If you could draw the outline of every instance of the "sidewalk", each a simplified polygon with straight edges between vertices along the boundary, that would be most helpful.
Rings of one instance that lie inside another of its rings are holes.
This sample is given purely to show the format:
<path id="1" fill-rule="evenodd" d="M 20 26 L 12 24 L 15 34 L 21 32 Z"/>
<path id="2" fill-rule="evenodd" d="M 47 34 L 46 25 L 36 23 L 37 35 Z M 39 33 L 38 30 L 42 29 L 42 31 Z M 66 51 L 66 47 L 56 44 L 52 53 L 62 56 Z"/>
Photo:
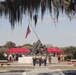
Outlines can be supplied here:
<path id="1" fill-rule="evenodd" d="M 20 63 L 19 63 L 16 61 L 12 62 L 9 62 L 10 66 L 9 64 L 8 67 L 34 67 L 33 64 Z M 61 62 L 59 63 L 50 63 L 52 64 L 47 63 L 46 67 L 57 66 L 72 66 L 74 65 L 70 62 Z M 35 67 L 38 67 L 39 66 L 38 62 Z M 43 62 L 41 66 L 44 67 L 44 66 Z"/>
<path id="2" fill-rule="evenodd" d="M 9 64 L 6 69 L 0 69 L 0 74 L 2 72 L 6 72 L 10 70 L 27 70 L 40 69 L 52 69 L 50 70 L 55 69 L 65 69 L 63 70 L 68 69 L 76 69 L 76 67 L 74 67 L 74 65 L 70 62 L 63 62 L 52 64 L 47 64 L 45 67 L 43 63 L 40 67 L 39 64 L 36 64 L 36 66 L 34 66 L 31 64 L 19 63 L 16 61 L 13 62 L 9 62 L 10 66 Z"/>

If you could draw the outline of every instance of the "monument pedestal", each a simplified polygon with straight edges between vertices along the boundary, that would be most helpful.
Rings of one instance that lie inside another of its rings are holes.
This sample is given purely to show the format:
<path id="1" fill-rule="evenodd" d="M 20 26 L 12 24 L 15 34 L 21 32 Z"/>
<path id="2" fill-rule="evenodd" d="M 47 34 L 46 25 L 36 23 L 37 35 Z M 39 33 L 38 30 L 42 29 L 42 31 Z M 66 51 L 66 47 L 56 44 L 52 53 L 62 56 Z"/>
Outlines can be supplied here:
<path id="1" fill-rule="evenodd" d="M 53 57 L 52 55 L 51 59 L 51 63 L 58 63 L 58 57 Z"/>
<path id="2" fill-rule="evenodd" d="M 32 64 L 32 56 L 28 56 L 30 57 L 19 57 L 18 59 L 18 63 L 21 63 Z"/>

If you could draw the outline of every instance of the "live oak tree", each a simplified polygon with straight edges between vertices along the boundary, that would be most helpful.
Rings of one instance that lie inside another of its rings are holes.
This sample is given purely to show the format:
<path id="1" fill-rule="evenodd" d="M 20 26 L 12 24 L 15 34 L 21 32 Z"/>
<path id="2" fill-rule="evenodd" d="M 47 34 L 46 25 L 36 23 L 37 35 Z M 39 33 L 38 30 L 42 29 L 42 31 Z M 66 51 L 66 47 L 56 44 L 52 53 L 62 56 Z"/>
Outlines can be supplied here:
<path id="1" fill-rule="evenodd" d="M 33 20 L 35 23 L 36 26 L 38 18 L 39 14 L 39 11 L 41 11 L 41 18 L 43 21 L 43 17 L 46 10 L 49 10 L 51 18 L 55 21 L 55 19 L 58 21 L 59 16 L 61 10 L 63 14 L 64 10 L 65 10 L 65 14 L 66 13 L 68 18 L 71 20 L 75 14 L 76 12 L 76 0 L 5 0 L 4 2 L 0 2 L 0 17 L 3 15 L 5 15 L 6 18 L 9 18 L 9 22 L 11 23 L 11 27 L 14 28 L 15 27 L 15 23 L 18 22 L 22 22 L 23 14 L 27 15 L 27 13 L 31 20 Z M 55 13 L 53 14 L 57 15 L 53 17 L 52 15 L 53 9 Z"/>

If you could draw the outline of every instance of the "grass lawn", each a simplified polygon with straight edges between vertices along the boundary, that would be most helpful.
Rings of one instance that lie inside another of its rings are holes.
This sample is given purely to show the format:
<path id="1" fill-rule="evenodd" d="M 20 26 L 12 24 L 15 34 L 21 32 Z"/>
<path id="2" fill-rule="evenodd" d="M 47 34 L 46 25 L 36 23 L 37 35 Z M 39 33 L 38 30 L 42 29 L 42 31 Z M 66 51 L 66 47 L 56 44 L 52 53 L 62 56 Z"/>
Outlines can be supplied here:
<path id="1" fill-rule="evenodd" d="M 4 69 L 8 69 L 7 68 L 6 66 L 0 66 L 0 70 Z"/>

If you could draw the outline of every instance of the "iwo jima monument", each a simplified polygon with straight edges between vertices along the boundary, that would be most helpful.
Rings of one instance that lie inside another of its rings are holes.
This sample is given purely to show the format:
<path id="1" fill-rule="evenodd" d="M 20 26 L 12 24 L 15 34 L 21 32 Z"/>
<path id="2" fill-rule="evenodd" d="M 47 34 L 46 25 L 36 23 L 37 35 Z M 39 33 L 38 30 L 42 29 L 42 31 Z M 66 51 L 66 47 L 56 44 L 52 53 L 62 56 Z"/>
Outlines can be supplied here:
<path id="1" fill-rule="evenodd" d="M 40 40 L 39 40 L 35 43 L 34 43 L 31 49 L 30 55 L 40 55 L 38 54 L 43 55 L 47 55 L 47 50 L 46 46 L 42 44 Z"/>
<path id="2" fill-rule="evenodd" d="M 31 27 L 33 31 L 38 39 L 39 40 L 35 43 L 33 45 L 30 51 L 31 51 L 30 54 L 31 55 L 40 55 L 38 54 L 42 55 L 46 54 L 47 56 L 47 47 L 46 49 L 45 45 L 42 44 L 36 32 L 32 26 L 33 25 L 29 24 Z"/>

